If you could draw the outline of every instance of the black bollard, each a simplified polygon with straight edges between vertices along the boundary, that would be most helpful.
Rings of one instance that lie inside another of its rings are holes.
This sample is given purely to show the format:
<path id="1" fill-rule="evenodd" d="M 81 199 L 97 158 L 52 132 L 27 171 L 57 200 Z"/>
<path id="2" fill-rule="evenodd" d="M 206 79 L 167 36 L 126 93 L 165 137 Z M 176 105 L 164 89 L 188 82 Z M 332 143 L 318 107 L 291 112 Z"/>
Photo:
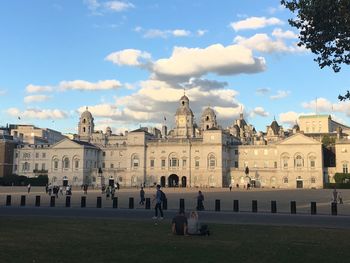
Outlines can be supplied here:
<path id="1" fill-rule="evenodd" d="M 86 206 L 86 196 L 82 196 L 81 199 L 81 208 L 85 208 Z"/>
<path id="2" fill-rule="evenodd" d="M 215 211 L 218 211 L 216 212 L 220 211 L 220 201 L 221 200 L 217 199 L 215 201 Z"/>
<path id="3" fill-rule="evenodd" d="M 6 206 L 11 206 L 11 195 L 7 195 L 6 198 Z"/>
<path id="4" fill-rule="evenodd" d="M 66 207 L 70 207 L 71 205 L 71 196 L 66 196 L 66 201 L 65 205 Z"/>
<path id="5" fill-rule="evenodd" d="M 234 200 L 233 203 L 233 211 L 235 212 L 239 212 L 239 200 Z"/>
<path id="6" fill-rule="evenodd" d="M 118 197 L 114 197 L 113 200 L 113 208 L 118 208 Z"/>
<path id="7" fill-rule="evenodd" d="M 296 214 L 296 201 L 291 201 L 291 214 Z"/>
<path id="8" fill-rule="evenodd" d="M 36 196 L 35 202 L 35 206 L 38 207 L 40 207 L 40 196 Z"/>
<path id="9" fill-rule="evenodd" d="M 150 209 L 151 203 L 150 198 L 146 198 L 145 209 Z"/>
<path id="10" fill-rule="evenodd" d="M 97 208 L 101 208 L 102 206 L 102 197 L 98 196 L 100 197 L 97 197 L 97 201 L 96 206 Z"/>
<path id="11" fill-rule="evenodd" d="M 337 215 L 337 203 L 336 202 L 332 202 L 331 205 L 331 214 L 335 216 Z"/>
<path id="12" fill-rule="evenodd" d="M 185 211 L 185 200 L 184 199 L 180 199 L 180 204 L 179 202 L 180 210 Z"/>
<path id="13" fill-rule="evenodd" d="M 257 202 L 257 200 L 252 200 L 252 212 L 255 213 L 258 211 Z"/>
<path id="14" fill-rule="evenodd" d="M 21 196 L 20 206 L 25 206 L 26 204 L 26 196 L 24 195 Z"/>
<path id="15" fill-rule="evenodd" d="M 277 206 L 276 201 L 271 201 L 271 213 L 276 213 L 277 211 Z"/>
<path id="16" fill-rule="evenodd" d="M 134 207 L 134 199 L 135 198 L 131 197 L 129 199 L 129 209 L 133 209 Z"/>
<path id="17" fill-rule="evenodd" d="M 167 210 L 167 198 L 165 198 L 162 202 L 162 206 L 163 210 Z"/>
<path id="18" fill-rule="evenodd" d="M 51 196 L 50 201 L 50 207 L 55 207 L 55 196 Z"/>
<path id="19" fill-rule="evenodd" d="M 311 202 L 311 214 L 313 215 L 317 214 L 316 203 L 317 202 Z"/>

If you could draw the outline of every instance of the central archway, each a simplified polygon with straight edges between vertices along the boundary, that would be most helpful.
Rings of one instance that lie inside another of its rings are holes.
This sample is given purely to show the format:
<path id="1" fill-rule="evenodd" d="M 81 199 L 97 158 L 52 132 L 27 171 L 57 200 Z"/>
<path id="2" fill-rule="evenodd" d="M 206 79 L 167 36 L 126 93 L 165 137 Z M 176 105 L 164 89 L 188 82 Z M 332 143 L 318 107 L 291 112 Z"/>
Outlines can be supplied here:
<path id="1" fill-rule="evenodd" d="M 175 174 L 171 174 L 168 178 L 168 187 L 178 187 L 179 185 L 179 177 Z"/>

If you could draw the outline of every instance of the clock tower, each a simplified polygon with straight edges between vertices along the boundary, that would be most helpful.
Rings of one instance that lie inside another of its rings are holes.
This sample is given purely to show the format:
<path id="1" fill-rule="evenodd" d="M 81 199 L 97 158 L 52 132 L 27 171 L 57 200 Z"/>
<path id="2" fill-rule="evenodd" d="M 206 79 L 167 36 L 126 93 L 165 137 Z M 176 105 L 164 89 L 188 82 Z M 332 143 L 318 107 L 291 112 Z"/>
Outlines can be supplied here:
<path id="1" fill-rule="evenodd" d="M 187 96 L 183 95 L 180 100 L 180 104 L 176 112 L 175 117 L 175 124 L 176 126 L 174 130 L 174 134 L 176 137 L 189 138 L 193 137 L 195 136 L 194 127 L 194 116 L 192 111 L 189 106 L 189 100 Z"/>

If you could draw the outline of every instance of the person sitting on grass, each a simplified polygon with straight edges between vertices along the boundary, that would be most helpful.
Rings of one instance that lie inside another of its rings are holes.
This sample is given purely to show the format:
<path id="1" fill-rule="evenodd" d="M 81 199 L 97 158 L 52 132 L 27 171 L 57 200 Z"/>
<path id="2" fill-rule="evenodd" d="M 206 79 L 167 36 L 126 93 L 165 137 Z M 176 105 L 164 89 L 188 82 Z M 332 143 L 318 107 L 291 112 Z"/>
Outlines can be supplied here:
<path id="1" fill-rule="evenodd" d="M 210 233 L 207 225 L 201 225 L 199 221 L 197 212 L 193 211 L 192 211 L 188 220 L 186 221 L 188 222 L 187 227 L 187 231 L 189 235 L 210 235 Z"/>
<path id="2" fill-rule="evenodd" d="M 172 233 L 175 235 L 187 235 L 187 218 L 186 218 L 184 210 L 180 209 L 179 213 L 173 218 L 172 223 Z"/>

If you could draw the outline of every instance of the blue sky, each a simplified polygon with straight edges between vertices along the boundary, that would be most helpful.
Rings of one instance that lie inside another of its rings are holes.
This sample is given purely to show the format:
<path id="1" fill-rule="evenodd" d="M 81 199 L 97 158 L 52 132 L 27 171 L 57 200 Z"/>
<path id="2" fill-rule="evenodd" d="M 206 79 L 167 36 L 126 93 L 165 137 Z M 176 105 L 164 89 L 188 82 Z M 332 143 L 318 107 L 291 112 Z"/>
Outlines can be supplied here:
<path id="1" fill-rule="evenodd" d="M 321 70 L 313 60 L 315 56 L 306 50 L 296 46 L 297 32 L 289 26 L 287 20 L 293 15 L 281 7 L 278 0 L 215 1 L 211 0 L 193 1 L 177 0 L 171 1 L 141 0 L 121 1 L 83 0 L 38 0 L 34 1 L 3 0 L 0 9 L 0 127 L 10 123 L 33 124 L 37 126 L 56 129 L 64 133 L 75 133 L 80 114 L 87 106 L 95 118 L 96 129 L 104 130 L 109 125 L 115 133 L 141 126 L 160 126 L 166 116 L 168 127 L 173 127 L 174 114 L 185 89 L 198 123 L 203 109 L 209 105 L 216 110 L 219 125 L 225 128 L 233 123 L 243 109 L 246 119 L 259 130 L 264 130 L 275 119 L 286 128 L 294 124 L 299 115 L 316 113 L 331 114 L 335 120 L 350 125 L 350 102 L 338 102 L 337 95 L 349 89 L 349 67 L 343 66 L 341 72 L 336 74 L 329 68 Z"/>

